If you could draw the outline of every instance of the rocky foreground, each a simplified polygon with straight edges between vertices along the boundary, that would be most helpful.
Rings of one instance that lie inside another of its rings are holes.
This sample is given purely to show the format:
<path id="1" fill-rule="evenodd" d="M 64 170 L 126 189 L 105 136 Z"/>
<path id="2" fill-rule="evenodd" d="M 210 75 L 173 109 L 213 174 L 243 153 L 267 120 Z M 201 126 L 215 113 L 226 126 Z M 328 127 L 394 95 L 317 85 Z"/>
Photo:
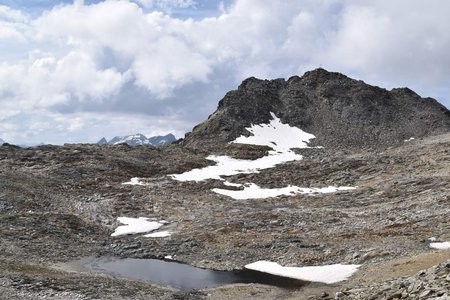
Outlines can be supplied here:
<path id="1" fill-rule="evenodd" d="M 159 148 L 86 145 L 44 146 L 26 149 L 5 145 L 0 147 L 0 298 L 7 299 L 238 299 L 308 298 L 403 299 L 448 299 L 450 250 L 434 250 L 429 247 L 431 236 L 440 241 L 450 241 L 450 133 L 418 139 L 379 149 L 363 148 L 356 151 L 317 149 L 299 150 L 306 158 L 253 174 L 242 174 L 228 177 L 229 181 L 253 182 L 263 187 L 278 187 L 290 184 L 307 187 L 354 186 L 355 190 L 329 194 L 283 196 L 265 199 L 237 200 L 211 192 L 211 188 L 222 187 L 222 181 L 178 182 L 167 176 L 211 164 L 205 157 L 210 153 L 175 145 Z M 300 289 L 285 289 L 254 284 L 241 284 L 201 291 L 183 292 L 146 283 L 81 272 L 66 263 L 88 256 L 111 256 L 141 258 L 163 258 L 168 255 L 194 266 L 224 270 L 241 269 L 244 265 L 259 260 L 271 260 L 286 266 L 319 265 L 337 263 L 361 264 L 360 271 L 347 281 L 331 285 L 311 283 Z M 168 220 L 167 228 L 175 233 L 166 238 L 148 238 L 138 235 L 112 237 L 119 216 L 152 218 Z M 248 145 L 229 144 L 214 153 L 253 159 L 264 155 L 268 148 Z M 145 185 L 122 185 L 133 177 L 140 177 Z"/>

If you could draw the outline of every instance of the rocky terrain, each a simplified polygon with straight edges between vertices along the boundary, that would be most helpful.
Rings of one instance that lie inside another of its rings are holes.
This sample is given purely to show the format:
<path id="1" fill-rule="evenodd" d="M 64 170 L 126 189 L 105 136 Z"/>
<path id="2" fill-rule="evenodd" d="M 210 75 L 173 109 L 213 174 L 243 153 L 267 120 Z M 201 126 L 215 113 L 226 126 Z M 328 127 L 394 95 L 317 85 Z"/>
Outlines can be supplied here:
<path id="1" fill-rule="evenodd" d="M 204 148 L 233 140 L 244 132 L 244 128 L 254 124 L 267 123 L 270 118 L 270 112 L 274 113 L 284 122 L 297 127 L 316 136 L 316 143 L 326 147 L 341 148 L 369 146 L 376 147 L 380 145 L 391 146 L 408 138 L 448 132 L 450 128 L 450 112 L 433 98 L 422 98 L 409 88 L 400 88 L 389 91 L 379 87 L 367 85 L 363 81 L 352 79 L 342 74 L 330 72 L 323 69 L 317 69 L 306 73 L 302 77 L 294 76 L 288 79 L 264 80 L 253 78 L 245 79 L 237 90 L 228 92 L 219 103 L 218 108 L 207 120 L 194 128 L 184 141 L 186 146 L 199 146 Z"/>
<path id="2" fill-rule="evenodd" d="M 448 299 L 450 292 L 450 250 L 430 249 L 430 238 L 439 242 L 450 241 L 450 112 L 432 99 L 423 99 L 407 89 L 387 91 L 320 69 L 288 80 L 262 81 L 248 78 L 238 90 L 227 94 L 209 120 L 199 125 L 180 143 L 157 148 L 122 145 L 69 144 L 62 146 L 44 146 L 24 149 L 7 144 L 0 147 L 0 299 L 319 299 Z M 360 270 L 348 280 L 336 284 L 307 283 L 301 288 L 290 289 L 260 284 L 238 284 L 188 292 L 149 283 L 86 272 L 75 263 L 78 259 L 99 256 L 162 259 L 169 256 L 178 261 L 199 267 L 221 270 L 241 269 L 247 264 L 260 260 L 275 261 L 284 266 L 308 266 L 340 263 L 361 265 Z M 244 127 L 268 121 L 271 110 L 285 122 L 317 135 L 314 144 L 326 147 L 294 150 L 305 158 L 253 173 L 227 176 L 228 182 L 251 182 L 265 188 L 277 188 L 290 185 L 305 187 L 352 186 L 357 189 L 327 194 L 300 194 L 261 199 L 238 200 L 214 193 L 211 188 L 223 188 L 223 181 L 211 179 L 199 182 L 175 180 L 169 176 L 214 164 L 205 158 L 212 153 L 243 159 L 258 159 L 270 151 L 267 146 L 224 144 L 245 132 Z M 149 217 L 168 222 L 162 227 L 173 232 L 168 238 L 149 238 L 142 235 L 110 236 L 119 224 L 116 217 Z M 122 184 L 135 177 L 140 178 L 140 185 Z M 365 115 L 359 115 L 366 105 L 374 108 Z M 259 99 L 267 99 L 267 103 L 252 103 Z M 324 129 L 318 127 L 319 122 L 327 122 Z M 299 115 L 304 107 L 308 118 Z M 267 91 L 259 86 L 270 86 Z"/>

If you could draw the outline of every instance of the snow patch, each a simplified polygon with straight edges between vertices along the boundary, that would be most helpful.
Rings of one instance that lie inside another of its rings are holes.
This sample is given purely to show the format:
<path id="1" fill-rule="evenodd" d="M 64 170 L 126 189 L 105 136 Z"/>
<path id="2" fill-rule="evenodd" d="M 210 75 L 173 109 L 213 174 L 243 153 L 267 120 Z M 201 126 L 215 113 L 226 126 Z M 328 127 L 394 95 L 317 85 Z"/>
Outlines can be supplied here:
<path id="1" fill-rule="evenodd" d="M 177 174 L 169 175 L 174 179 L 180 181 L 201 181 L 209 179 L 225 180 L 221 176 L 229 176 L 241 174 L 257 173 L 264 169 L 272 168 L 281 163 L 304 159 L 301 155 L 295 153 L 290 149 L 297 148 L 310 148 L 308 144 L 310 140 L 315 138 L 315 136 L 295 127 L 283 123 L 275 114 L 271 113 L 272 119 L 269 124 L 253 125 L 245 129 L 252 134 L 249 136 L 241 136 L 230 143 L 237 143 L 267 146 L 271 148 L 268 155 L 255 160 L 251 160 L 235 159 L 228 156 L 219 156 L 211 155 L 206 158 L 215 162 L 215 165 L 192 170 L 181 174 Z M 263 198 L 274 197 L 285 195 L 325 193 L 330 193 L 338 191 L 355 189 L 352 187 L 335 187 L 331 186 L 326 188 L 303 188 L 295 186 L 291 186 L 275 189 L 265 189 L 261 188 L 255 184 L 249 183 L 245 185 L 224 181 L 224 186 L 235 187 L 243 187 L 243 190 L 212 189 L 214 192 L 237 199 Z"/>
<path id="2" fill-rule="evenodd" d="M 450 242 L 437 242 L 435 243 L 430 243 L 430 247 L 436 249 L 443 250 L 450 249 Z"/>
<path id="3" fill-rule="evenodd" d="M 243 186 L 242 184 L 227 182 L 229 181 L 225 181 L 224 180 L 223 185 L 233 187 L 241 187 Z"/>
<path id="4" fill-rule="evenodd" d="M 121 183 L 124 185 L 144 185 L 146 184 L 142 182 L 141 183 L 140 178 L 136 177 L 132 177 L 134 178 L 131 178 L 129 182 Z"/>
<path id="5" fill-rule="evenodd" d="M 308 194 L 327 193 L 331 193 L 339 191 L 352 190 L 356 188 L 352 187 L 337 187 L 331 186 L 323 188 L 303 188 L 295 186 L 290 186 L 282 188 L 262 188 L 257 185 L 253 183 L 244 184 L 244 190 L 231 190 L 215 188 L 212 191 L 219 194 L 231 197 L 231 198 L 239 200 L 254 199 L 260 199 L 273 197 L 277 197 L 282 195 L 286 195 L 291 196 L 298 194 Z"/>
<path id="6" fill-rule="evenodd" d="M 285 153 L 278 153 L 270 155 L 254 160 L 235 159 L 227 156 L 219 156 L 211 155 L 206 158 L 215 162 L 216 162 L 216 165 L 199 169 L 195 169 L 181 174 L 177 174 L 169 175 L 174 179 L 180 181 L 203 181 L 209 179 L 214 179 L 223 180 L 221 176 L 228 176 L 242 174 L 258 173 L 260 170 L 274 167 L 279 164 L 291 161 L 299 160 L 303 158 L 302 156 L 290 151 Z"/>
<path id="7" fill-rule="evenodd" d="M 347 279 L 357 271 L 360 265 L 345 265 L 339 264 L 320 266 L 296 267 L 284 267 L 275 262 L 265 261 L 259 261 L 246 265 L 245 268 L 256 271 L 267 273 L 274 275 L 296 279 L 305 281 L 320 282 L 330 284 L 342 281 Z"/>
<path id="8" fill-rule="evenodd" d="M 409 139 L 404 140 L 404 142 L 410 142 L 416 139 L 414 137 L 410 137 Z"/>
<path id="9" fill-rule="evenodd" d="M 273 118 L 269 124 L 253 125 L 246 129 L 253 135 L 248 137 L 244 136 L 239 137 L 230 143 L 238 143 L 268 146 L 272 149 L 267 156 L 254 160 L 249 160 L 235 159 L 228 156 L 218 156 L 210 155 L 206 159 L 214 161 L 216 165 L 193 170 L 180 174 L 169 175 L 174 179 L 180 181 L 201 181 L 209 179 L 216 179 L 223 180 L 221 176 L 228 176 L 240 174 L 258 173 L 262 169 L 272 168 L 279 164 L 291 161 L 300 160 L 304 157 L 297 154 L 290 149 L 295 148 L 308 148 L 307 143 L 316 136 L 307 133 L 296 127 L 291 127 L 290 125 L 281 123 L 281 120 L 271 113 Z"/>
<path id="10" fill-rule="evenodd" d="M 168 237 L 172 235 L 172 232 L 166 231 L 158 231 L 160 232 L 155 232 L 148 234 L 144 235 L 144 237 L 157 238 L 161 238 Z"/>
<path id="11" fill-rule="evenodd" d="M 165 222 L 148 221 L 148 218 L 141 217 L 137 218 L 122 217 L 118 217 L 117 220 L 121 223 L 126 225 L 121 225 L 116 228 L 115 232 L 110 235 L 113 236 L 118 236 L 132 234 L 144 233 L 156 230 L 163 226 Z"/>
<path id="12" fill-rule="evenodd" d="M 274 150 L 268 153 L 273 153 L 271 154 L 290 152 L 292 148 L 310 148 L 307 144 L 310 140 L 315 138 L 315 136 L 305 132 L 297 127 L 293 127 L 287 124 L 283 124 L 279 118 L 275 114 L 271 112 L 272 119 L 269 124 L 252 125 L 252 126 L 245 129 L 253 135 L 247 137 L 242 135 L 230 143 L 250 144 L 255 145 L 268 146 Z"/>

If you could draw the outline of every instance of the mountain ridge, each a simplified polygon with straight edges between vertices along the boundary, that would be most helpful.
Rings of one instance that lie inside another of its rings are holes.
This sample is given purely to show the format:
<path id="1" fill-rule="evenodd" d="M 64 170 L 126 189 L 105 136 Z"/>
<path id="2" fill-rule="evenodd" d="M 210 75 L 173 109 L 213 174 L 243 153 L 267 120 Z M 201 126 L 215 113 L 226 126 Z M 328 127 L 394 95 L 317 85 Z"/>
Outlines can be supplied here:
<path id="1" fill-rule="evenodd" d="M 288 79 L 263 80 L 252 77 L 245 79 L 236 90 L 230 91 L 220 100 L 216 111 L 205 121 L 194 127 L 192 132 L 188 133 L 182 143 L 189 147 L 212 147 L 229 142 L 243 134 L 247 135 L 245 128 L 253 124 L 269 123 L 271 111 L 284 122 L 316 135 L 315 144 L 334 148 L 387 146 L 401 142 L 411 137 L 421 137 L 427 135 L 444 133 L 450 131 L 450 111 L 433 98 L 423 98 L 408 88 L 396 88 L 389 91 L 380 87 L 369 85 L 360 80 L 350 78 L 340 73 L 331 72 L 320 68 L 306 73 L 302 76 L 293 76 Z"/>
<path id="2" fill-rule="evenodd" d="M 172 133 L 162 136 L 153 136 L 149 138 L 142 134 L 138 133 L 132 135 L 120 136 L 116 136 L 108 141 L 104 137 L 96 143 L 102 145 L 115 145 L 123 143 L 127 144 L 133 147 L 140 146 L 160 146 L 173 143 L 176 139 Z"/>

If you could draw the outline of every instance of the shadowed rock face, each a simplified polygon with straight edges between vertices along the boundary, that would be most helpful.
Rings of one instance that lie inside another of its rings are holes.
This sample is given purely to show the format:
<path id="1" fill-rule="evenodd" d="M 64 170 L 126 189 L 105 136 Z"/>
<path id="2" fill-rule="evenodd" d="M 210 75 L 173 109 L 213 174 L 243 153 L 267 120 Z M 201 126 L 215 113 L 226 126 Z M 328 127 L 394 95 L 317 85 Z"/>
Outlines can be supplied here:
<path id="1" fill-rule="evenodd" d="M 247 134 L 244 128 L 253 124 L 268 123 L 270 119 L 270 112 L 273 112 L 284 122 L 316 135 L 316 143 L 328 147 L 337 148 L 375 146 L 388 146 L 412 137 L 418 137 L 443 133 L 450 131 L 450 111 L 432 98 L 422 98 L 408 88 L 400 88 L 389 91 L 385 89 L 369 85 L 341 74 L 329 72 L 323 69 L 307 72 L 301 77 L 295 76 L 288 79 L 260 80 L 253 77 L 244 80 L 237 90 L 228 92 L 219 103 L 218 108 L 206 121 L 198 125 L 186 137 L 182 144 L 192 147 L 213 147 L 224 142 L 228 142 L 243 134 Z"/>

